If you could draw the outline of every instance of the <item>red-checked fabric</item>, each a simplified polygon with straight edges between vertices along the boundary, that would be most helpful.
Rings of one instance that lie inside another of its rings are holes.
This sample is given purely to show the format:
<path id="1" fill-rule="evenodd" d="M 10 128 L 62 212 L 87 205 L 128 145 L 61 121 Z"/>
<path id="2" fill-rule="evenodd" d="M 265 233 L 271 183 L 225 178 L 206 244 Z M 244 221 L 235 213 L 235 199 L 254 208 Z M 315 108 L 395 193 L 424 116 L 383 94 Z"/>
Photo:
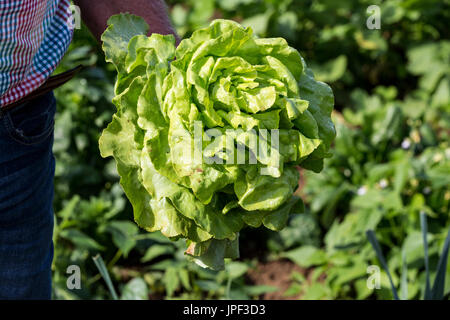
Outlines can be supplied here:
<path id="1" fill-rule="evenodd" d="M 73 24 L 70 4 L 70 0 L 0 0 L 0 107 L 4 107 L 24 97 L 44 83 L 54 70 L 66 52 L 72 38 Z"/>

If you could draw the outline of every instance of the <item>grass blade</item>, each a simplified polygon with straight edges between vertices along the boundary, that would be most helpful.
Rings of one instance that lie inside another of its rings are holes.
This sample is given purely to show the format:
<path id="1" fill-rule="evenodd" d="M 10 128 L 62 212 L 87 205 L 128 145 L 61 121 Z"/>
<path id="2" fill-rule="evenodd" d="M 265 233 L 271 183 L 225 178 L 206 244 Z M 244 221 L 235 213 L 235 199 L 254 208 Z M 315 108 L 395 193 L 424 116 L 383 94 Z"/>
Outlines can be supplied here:
<path id="1" fill-rule="evenodd" d="M 439 260 L 436 275 L 433 286 L 431 294 L 432 294 L 432 299 L 438 300 L 442 300 L 444 296 L 444 292 L 446 272 L 448 256 L 449 252 L 450 242 L 450 229 L 445 241 L 443 250 Z"/>
<path id="2" fill-rule="evenodd" d="M 379 260 L 388 276 L 393 294 L 395 300 L 399 300 L 399 298 L 390 273 L 386 262 L 381 250 L 381 248 L 373 230 L 367 230 L 366 233 L 368 239 L 374 249 Z"/>
<path id="3" fill-rule="evenodd" d="M 105 264 L 101 256 L 100 255 L 96 255 L 93 259 L 94 262 L 101 275 L 105 281 L 110 292 L 114 300 L 118 300 L 118 297 L 113 285 L 109 274 Z"/>
<path id="4" fill-rule="evenodd" d="M 428 249 L 428 245 L 427 236 L 428 232 L 427 219 L 425 212 L 421 212 L 420 215 L 421 227 L 423 239 L 424 253 L 425 268 L 426 274 L 426 281 L 424 299 L 428 300 L 432 298 L 431 294 L 430 281 L 429 262 Z"/>
<path id="5" fill-rule="evenodd" d="M 402 265 L 401 282 L 400 286 L 401 300 L 407 300 L 408 298 L 408 273 L 406 255 L 405 250 L 402 250 Z"/>

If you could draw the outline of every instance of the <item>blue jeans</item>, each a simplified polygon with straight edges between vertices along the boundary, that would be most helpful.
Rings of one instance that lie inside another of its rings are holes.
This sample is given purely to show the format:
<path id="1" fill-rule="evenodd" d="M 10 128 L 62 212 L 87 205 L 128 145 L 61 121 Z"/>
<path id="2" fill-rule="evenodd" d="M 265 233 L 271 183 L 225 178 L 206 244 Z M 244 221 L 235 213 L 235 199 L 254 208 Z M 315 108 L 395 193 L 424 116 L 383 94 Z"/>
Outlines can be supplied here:
<path id="1" fill-rule="evenodd" d="M 52 151 L 53 139 L 54 116 L 56 109 L 55 99 L 52 92 L 6 111 L 0 111 L 0 299 L 51 299 L 51 265 L 53 257 L 53 247 L 52 238 L 54 218 L 52 205 L 54 189 L 53 183 L 55 163 Z"/>

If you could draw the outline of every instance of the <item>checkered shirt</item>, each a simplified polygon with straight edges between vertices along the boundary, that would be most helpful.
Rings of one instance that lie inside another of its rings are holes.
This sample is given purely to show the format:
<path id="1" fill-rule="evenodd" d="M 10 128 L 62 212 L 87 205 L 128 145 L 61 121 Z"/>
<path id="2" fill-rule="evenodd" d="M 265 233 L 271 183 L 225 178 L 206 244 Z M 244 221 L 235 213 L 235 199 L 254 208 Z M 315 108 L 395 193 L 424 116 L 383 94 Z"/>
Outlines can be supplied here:
<path id="1" fill-rule="evenodd" d="M 70 0 L 0 0 L 0 107 L 4 107 L 24 97 L 42 85 L 55 69 L 67 50 L 72 38 L 72 16 L 70 4 Z"/>

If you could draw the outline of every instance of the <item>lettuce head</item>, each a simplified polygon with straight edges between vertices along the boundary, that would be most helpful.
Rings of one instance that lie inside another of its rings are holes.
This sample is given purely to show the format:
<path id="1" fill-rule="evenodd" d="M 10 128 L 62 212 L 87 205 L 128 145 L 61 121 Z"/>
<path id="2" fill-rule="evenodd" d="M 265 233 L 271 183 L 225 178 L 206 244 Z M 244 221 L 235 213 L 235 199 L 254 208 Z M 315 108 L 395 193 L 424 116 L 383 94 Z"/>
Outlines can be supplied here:
<path id="1" fill-rule="evenodd" d="M 99 140 L 102 157 L 114 157 L 123 188 L 133 207 L 136 224 L 150 232 L 159 231 L 171 240 L 186 239 L 187 245 L 186 253 L 201 265 L 216 269 L 223 268 L 224 258 L 237 258 L 239 254 L 238 235 L 241 228 L 263 226 L 276 231 L 284 228 L 290 213 L 302 213 L 304 203 L 294 195 L 299 181 L 298 167 L 318 172 L 322 169 L 324 158 L 330 156 L 329 149 L 336 132 L 331 119 L 334 97 L 329 86 L 316 80 L 298 51 L 290 47 L 283 38 L 259 38 L 253 35 L 251 29 L 229 20 L 215 20 L 207 27 L 196 31 L 176 47 L 173 35 L 148 34 L 149 28 L 142 18 L 127 13 L 110 17 L 108 28 L 102 36 L 103 46 L 107 61 L 113 63 L 118 73 L 113 102 L 118 110 Z"/>

